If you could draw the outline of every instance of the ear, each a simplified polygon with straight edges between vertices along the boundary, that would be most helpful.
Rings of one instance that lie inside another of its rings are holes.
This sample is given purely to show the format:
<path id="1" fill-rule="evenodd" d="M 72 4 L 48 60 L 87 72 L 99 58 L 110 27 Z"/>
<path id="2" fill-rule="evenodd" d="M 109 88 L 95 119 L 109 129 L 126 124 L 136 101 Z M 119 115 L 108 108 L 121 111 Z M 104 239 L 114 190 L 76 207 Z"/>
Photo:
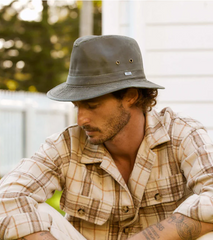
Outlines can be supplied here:
<path id="1" fill-rule="evenodd" d="M 134 105 L 134 104 L 137 100 L 139 96 L 137 88 L 129 88 L 125 95 L 125 99 L 129 105 L 130 107 Z"/>

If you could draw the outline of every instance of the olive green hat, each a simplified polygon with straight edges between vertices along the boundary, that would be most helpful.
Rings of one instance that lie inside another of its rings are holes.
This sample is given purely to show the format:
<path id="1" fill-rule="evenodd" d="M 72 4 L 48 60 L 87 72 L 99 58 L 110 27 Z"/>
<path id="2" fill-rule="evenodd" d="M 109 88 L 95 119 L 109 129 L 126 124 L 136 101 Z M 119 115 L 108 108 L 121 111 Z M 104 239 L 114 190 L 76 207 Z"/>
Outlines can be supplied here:
<path id="1" fill-rule="evenodd" d="M 74 42 L 73 48 L 71 56 L 70 67 L 67 81 L 55 87 L 48 92 L 47 96 L 51 99 L 59 101 L 79 101 L 98 97 L 119 90 L 132 87 L 141 88 L 146 88 L 163 89 L 163 87 L 151 82 L 146 79 L 144 72 L 140 48 L 135 40 L 129 37 L 116 35 L 104 35 L 100 36 L 87 36 L 79 38 Z"/>

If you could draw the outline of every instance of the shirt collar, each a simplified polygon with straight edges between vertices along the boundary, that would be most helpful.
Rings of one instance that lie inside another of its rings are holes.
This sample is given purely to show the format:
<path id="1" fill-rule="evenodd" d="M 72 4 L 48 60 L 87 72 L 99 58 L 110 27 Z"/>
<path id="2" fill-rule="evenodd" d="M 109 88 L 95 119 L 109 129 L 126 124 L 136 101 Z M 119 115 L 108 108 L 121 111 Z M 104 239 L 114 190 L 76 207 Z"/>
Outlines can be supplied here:
<path id="1" fill-rule="evenodd" d="M 144 140 L 146 141 L 149 148 L 152 149 L 158 145 L 169 141 L 170 139 L 165 126 L 161 118 L 160 114 L 158 114 L 154 109 L 146 114 L 146 118 L 145 135 Z M 97 145 L 90 144 L 85 135 L 84 133 L 84 142 L 82 152 L 81 163 L 87 164 L 98 163 L 102 162 L 104 157 L 104 156 L 108 155 L 107 151 L 104 146 L 103 144 Z"/>
<path id="2" fill-rule="evenodd" d="M 145 134 L 145 138 L 150 149 L 152 149 L 158 145 L 170 141 L 170 136 L 169 138 L 168 132 L 162 119 L 162 118 L 159 113 L 157 113 L 154 109 L 146 114 L 146 119 Z"/>
<path id="3" fill-rule="evenodd" d="M 99 163 L 103 161 L 103 158 L 105 154 L 106 149 L 105 148 L 103 145 L 103 144 L 98 145 L 94 145 L 89 142 L 85 135 L 85 142 L 84 147 L 82 151 L 81 163 L 88 164 Z"/>

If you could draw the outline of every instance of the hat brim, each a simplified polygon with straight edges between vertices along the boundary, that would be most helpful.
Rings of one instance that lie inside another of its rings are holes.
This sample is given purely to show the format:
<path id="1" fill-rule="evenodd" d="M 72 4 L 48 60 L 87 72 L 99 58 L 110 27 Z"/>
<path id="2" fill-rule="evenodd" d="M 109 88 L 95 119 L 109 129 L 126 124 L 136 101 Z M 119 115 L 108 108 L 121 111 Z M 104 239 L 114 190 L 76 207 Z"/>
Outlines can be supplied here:
<path id="1" fill-rule="evenodd" d="M 47 95 L 50 99 L 58 101 L 70 102 L 71 101 L 79 101 L 86 100 L 105 95 L 122 89 L 134 87 L 139 88 L 148 88 L 159 89 L 163 89 L 165 88 L 161 86 L 146 80 L 147 79 L 132 79 L 128 80 L 122 81 L 122 85 L 119 81 L 117 82 L 108 83 L 102 84 L 97 84 L 85 86 L 69 84 L 66 82 L 59 85 L 48 91 Z"/>

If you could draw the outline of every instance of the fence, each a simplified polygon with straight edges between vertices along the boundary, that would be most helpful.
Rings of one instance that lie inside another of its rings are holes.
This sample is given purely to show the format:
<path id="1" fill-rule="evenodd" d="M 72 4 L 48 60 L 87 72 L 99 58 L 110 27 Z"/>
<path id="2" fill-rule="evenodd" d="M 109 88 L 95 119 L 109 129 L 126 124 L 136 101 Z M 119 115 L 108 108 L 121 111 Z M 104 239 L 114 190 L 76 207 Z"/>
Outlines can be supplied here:
<path id="1" fill-rule="evenodd" d="M 56 132 L 63 130 L 67 126 L 75 122 L 75 116 L 74 109 L 71 103 L 56 102 L 48 99 L 45 94 L 40 93 L 18 92 L 4 91 L 0 89 L 0 177 L 2 176 L 16 166 L 22 157 L 29 157 L 38 149 L 42 142 L 44 142 L 45 138 Z"/>

